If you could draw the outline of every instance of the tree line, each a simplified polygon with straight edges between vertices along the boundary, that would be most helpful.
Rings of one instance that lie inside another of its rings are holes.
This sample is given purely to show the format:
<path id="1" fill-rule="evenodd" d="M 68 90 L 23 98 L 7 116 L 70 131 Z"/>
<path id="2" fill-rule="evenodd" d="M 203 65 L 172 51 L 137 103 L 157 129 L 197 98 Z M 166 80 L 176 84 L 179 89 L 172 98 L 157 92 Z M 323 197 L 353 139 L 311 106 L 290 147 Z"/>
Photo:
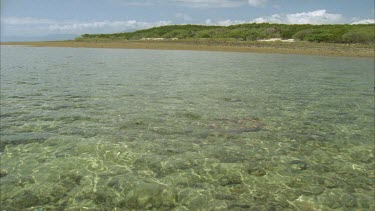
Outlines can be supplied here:
<path id="1" fill-rule="evenodd" d="M 108 34 L 84 34 L 75 39 L 78 41 L 127 40 L 138 40 L 144 38 L 159 38 L 172 39 L 170 38 L 187 39 L 233 39 L 241 41 L 254 41 L 262 39 L 276 38 L 287 39 L 293 39 L 301 41 L 337 43 L 375 43 L 375 24 L 370 24 L 350 25 L 346 24 L 324 25 L 315 25 L 305 24 L 295 25 L 281 24 L 259 23 L 244 24 L 227 26 L 186 25 L 170 25 L 151 28 L 132 32 L 128 32 Z"/>

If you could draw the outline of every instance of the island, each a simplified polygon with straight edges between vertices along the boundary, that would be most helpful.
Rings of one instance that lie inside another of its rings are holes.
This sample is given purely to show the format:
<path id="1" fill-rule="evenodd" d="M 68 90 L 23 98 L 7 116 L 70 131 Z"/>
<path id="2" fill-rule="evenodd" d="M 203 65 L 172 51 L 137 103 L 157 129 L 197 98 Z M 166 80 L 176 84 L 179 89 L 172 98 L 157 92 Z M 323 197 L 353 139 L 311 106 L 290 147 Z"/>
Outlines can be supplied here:
<path id="1" fill-rule="evenodd" d="M 375 47 L 375 24 L 360 24 L 356 25 L 342 24 L 321 25 L 301 24 L 281 24 L 259 23 L 249 23 L 227 26 L 189 25 L 171 25 L 156 27 L 130 32 L 126 32 L 107 34 L 84 34 L 72 40 L 61 41 L 31 42 L 2 42 L 1 45 L 25 45 L 38 46 L 71 47 L 110 48 L 145 49 L 176 50 L 224 51 L 235 52 L 278 53 L 331 56 L 371 57 L 375 56 L 374 45 Z"/>

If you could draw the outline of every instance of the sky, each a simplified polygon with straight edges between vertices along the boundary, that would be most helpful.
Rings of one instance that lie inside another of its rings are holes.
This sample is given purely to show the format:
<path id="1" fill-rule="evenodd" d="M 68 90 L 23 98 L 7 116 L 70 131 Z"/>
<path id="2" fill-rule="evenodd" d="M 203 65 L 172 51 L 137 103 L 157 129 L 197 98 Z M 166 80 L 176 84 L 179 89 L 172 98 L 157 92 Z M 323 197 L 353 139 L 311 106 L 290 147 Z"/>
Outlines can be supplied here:
<path id="1" fill-rule="evenodd" d="M 179 24 L 229 25 L 254 22 L 258 23 L 265 22 L 292 24 L 349 24 L 374 23 L 374 0 L 369 0 L 1 0 L 1 41 L 14 40 L 29 40 L 68 39 L 86 33 L 105 33 L 124 32 L 165 25 Z"/>

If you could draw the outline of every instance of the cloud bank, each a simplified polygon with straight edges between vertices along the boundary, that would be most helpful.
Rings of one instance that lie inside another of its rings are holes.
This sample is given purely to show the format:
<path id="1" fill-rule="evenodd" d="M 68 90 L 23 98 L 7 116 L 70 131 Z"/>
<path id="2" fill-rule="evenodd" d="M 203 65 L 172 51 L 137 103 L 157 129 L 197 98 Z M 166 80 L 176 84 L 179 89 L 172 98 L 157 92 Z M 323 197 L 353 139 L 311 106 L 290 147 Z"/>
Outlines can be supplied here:
<path id="1" fill-rule="evenodd" d="M 374 24 L 375 20 L 371 19 L 358 20 L 353 22 L 348 21 L 348 19 L 341 14 L 329 13 L 325 10 L 316 10 L 314 11 L 297 13 L 285 14 L 274 14 L 270 16 L 259 17 L 252 20 L 233 20 L 227 19 L 229 20 L 223 20 L 215 21 L 208 19 L 204 22 L 208 25 L 220 25 L 225 26 L 237 24 L 250 23 L 268 23 L 291 24 L 339 24 Z"/>
<path id="2" fill-rule="evenodd" d="M 1 31 L 2 35 L 13 36 L 39 36 L 49 34 L 73 34 L 96 33 L 110 33 L 132 31 L 148 28 L 172 24 L 172 21 L 161 21 L 149 22 L 133 20 L 109 21 L 94 21 L 90 22 L 74 21 L 59 21 L 48 19 L 40 19 L 29 17 L 2 17 L 1 22 Z"/>
<path id="3" fill-rule="evenodd" d="M 375 19 L 365 19 L 357 21 L 356 21 L 350 24 L 354 24 L 352 25 L 357 24 L 375 24 Z"/>
<path id="4" fill-rule="evenodd" d="M 60 24 L 53 24 L 48 26 L 49 31 L 58 32 L 77 33 L 79 34 L 92 32 L 109 33 L 125 31 L 130 31 L 148 28 L 159 26 L 167 25 L 171 24 L 171 21 L 144 22 L 140 21 L 132 20 L 126 21 L 110 21 L 90 22 L 82 23 Z"/>
<path id="5" fill-rule="evenodd" d="M 298 24 L 336 24 L 345 23 L 346 19 L 340 14 L 329 13 L 325 10 L 315 10 L 315 11 L 290 14 L 283 15 L 281 14 L 275 14 L 271 16 L 256 18 L 250 22 L 261 23 L 267 22 L 274 23 Z"/>
<path id="6" fill-rule="evenodd" d="M 229 20 L 214 21 L 210 19 L 206 19 L 205 22 L 206 25 L 210 25 L 227 26 L 231 25 L 242 24 L 247 23 L 247 21 L 239 20 L 231 20 L 227 19 Z"/>

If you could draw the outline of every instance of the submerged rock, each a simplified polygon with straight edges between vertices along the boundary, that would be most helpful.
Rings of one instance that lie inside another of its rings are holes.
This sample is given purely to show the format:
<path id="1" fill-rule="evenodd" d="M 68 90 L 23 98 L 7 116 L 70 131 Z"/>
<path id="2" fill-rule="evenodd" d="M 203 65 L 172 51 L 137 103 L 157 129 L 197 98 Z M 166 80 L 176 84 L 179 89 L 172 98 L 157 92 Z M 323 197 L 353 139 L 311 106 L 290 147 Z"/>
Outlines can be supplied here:
<path id="1" fill-rule="evenodd" d="M 36 194 L 29 190 L 23 190 L 25 191 L 21 191 L 15 195 L 12 199 L 12 207 L 16 209 L 16 210 L 20 210 L 25 208 L 29 208 L 33 206 L 39 205 L 41 202 L 41 201 Z"/>
<path id="2" fill-rule="evenodd" d="M 0 178 L 8 175 L 8 172 L 4 169 L 0 169 Z"/>
<path id="3" fill-rule="evenodd" d="M 303 161 L 298 160 L 294 160 L 289 163 L 291 168 L 294 170 L 298 170 L 303 171 L 301 170 L 306 170 L 308 166 L 307 163 L 306 163 Z"/>
<path id="4" fill-rule="evenodd" d="M 374 156 L 373 152 L 371 152 L 364 150 L 359 150 L 361 151 L 357 151 L 350 154 L 351 158 L 356 161 L 359 161 L 364 163 L 368 163 L 374 160 Z"/>
<path id="5" fill-rule="evenodd" d="M 202 191 L 198 192 L 194 189 L 191 188 L 187 188 L 179 192 L 179 202 L 189 210 L 209 210 L 208 207 L 210 200 L 210 192 L 206 190 L 201 189 L 201 190 Z"/>
<path id="6" fill-rule="evenodd" d="M 309 185 L 311 186 L 307 186 L 301 189 L 302 193 L 305 195 L 318 195 L 324 192 L 324 187 L 317 185 Z"/>
<path id="7" fill-rule="evenodd" d="M 125 203 L 127 207 L 134 209 L 144 209 L 159 208 L 163 207 L 168 208 L 174 207 L 177 201 L 177 196 L 176 191 L 166 186 L 156 183 L 141 183 L 127 194 Z"/>
<path id="8" fill-rule="evenodd" d="M 214 196 L 216 199 L 223 200 L 227 200 L 229 201 L 236 200 L 236 196 L 234 195 L 222 193 L 217 193 L 219 194 L 215 194 Z"/>
<path id="9" fill-rule="evenodd" d="M 228 172 L 228 174 L 221 177 L 219 180 L 220 185 L 224 186 L 229 185 L 241 184 L 243 183 L 242 178 L 240 172 Z"/>
<path id="10" fill-rule="evenodd" d="M 259 163 L 249 163 L 245 166 L 245 170 L 248 174 L 256 176 L 265 176 L 267 173 L 267 168 L 266 166 Z"/>

